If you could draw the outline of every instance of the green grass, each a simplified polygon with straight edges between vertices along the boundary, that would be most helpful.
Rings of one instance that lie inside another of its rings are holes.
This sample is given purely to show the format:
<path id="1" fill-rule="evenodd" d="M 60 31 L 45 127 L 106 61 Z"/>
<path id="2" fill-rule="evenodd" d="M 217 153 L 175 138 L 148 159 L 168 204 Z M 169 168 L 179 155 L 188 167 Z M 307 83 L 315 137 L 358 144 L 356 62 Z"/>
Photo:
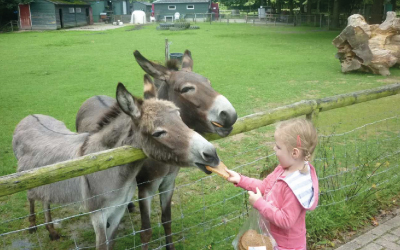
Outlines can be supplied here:
<path id="1" fill-rule="evenodd" d="M 362 73 L 342 74 L 338 60 L 334 56 L 336 51 L 331 42 L 339 32 L 327 31 L 309 27 L 278 27 L 252 26 L 248 24 L 198 23 L 201 29 L 177 32 L 157 31 L 154 24 L 134 31 L 130 27 L 98 32 L 74 31 L 25 32 L 0 35 L 0 76 L 2 80 L 0 94 L 0 112 L 2 116 L 0 124 L 0 175 L 13 174 L 17 163 L 13 155 L 11 142 L 14 128 L 21 119 L 30 114 L 38 113 L 52 116 L 66 123 L 67 127 L 74 131 L 75 115 L 83 101 L 94 95 L 101 94 L 114 96 L 117 82 L 123 82 L 134 95 L 141 96 L 143 87 L 142 79 L 144 73 L 133 58 L 132 51 L 138 50 L 149 59 L 162 62 L 164 58 L 164 46 L 166 37 L 172 42 L 169 52 L 182 52 L 186 49 L 191 50 L 194 61 L 194 71 L 209 78 L 214 88 L 228 98 L 237 110 L 239 117 L 302 100 L 319 98 L 376 87 L 400 81 L 400 70 L 396 68 L 391 69 L 392 76 L 386 77 Z M 228 236 L 235 235 L 243 218 L 237 216 L 246 210 L 243 204 L 246 199 L 242 194 L 232 199 L 225 199 L 241 191 L 216 177 L 195 181 L 204 176 L 200 171 L 184 169 L 177 180 L 177 186 L 188 184 L 174 195 L 173 221 L 174 241 L 185 237 L 185 241 L 177 244 L 177 249 L 200 249 L 206 246 L 216 249 L 231 249 L 230 242 L 233 238 L 223 241 Z M 338 237 L 338 232 L 362 226 L 379 208 L 390 206 L 391 197 L 400 189 L 395 186 L 391 191 L 383 190 L 366 205 L 361 201 L 323 208 L 308 214 L 307 221 L 310 246 L 315 247 L 325 241 L 331 241 Z M 320 114 L 317 125 L 321 134 L 339 133 L 398 113 L 399 95 Z M 271 153 L 273 125 L 229 138 L 215 141 L 221 159 L 229 166 L 233 167 L 248 163 Z M 346 160 L 350 161 L 346 167 L 359 163 L 356 157 L 355 144 L 361 146 L 387 131 L 392 131 L 398 136 L 398 124 L 389 124 L 380 128 L 376 124 L 366 138 L 364 133 L 350 134 L 346 144 L 352 154 L 345 158 L 342 137 L 329 142 L 336 151 L 333 155 L 343 159 L 339 162 L 327 161 L 331 167 L 324 173 L 323 161 L 316 161 L 320 177 L 339 171 Z M 73 234 L 80 246 L 93 246 L 94 234 L 87 215 L 82 217 L 62 222 L 61 232 L 66 236 L 58 243 L 50 242 L 44 228 L 38 229 L 43 249 L 68 249 L 74 246 Z M 0 221 L 27 215 L 26 191 L 4 198 L 0 198 Z M 263 159 L 259 162 L 238 168 L 244 173 L 258 178 L 261 171 L 274 164 L 274 159 Z M 163 229 L 157 227 L 159 215 L 158 202 L 156 198 L 153 204 L 153 240 L 163 235 Z M 8 245 L 20 238 L 28 239 L 34 246 L 38 245 L 37 236 L 22 232 L 2 239 Z M 0 233 L 28 226 L 27 218 L 0 225 Z M 140 244 L 140 236 L 118 239 L 117 249 L 125 249 Z M 55 211 L 53 217 L 61 218 L 78 213 L 78 207 L 67 207 Z M 132 227 L 129 216 L 125 215 L 119 236 L 132 234 Z M 385 141 L 377 152 L 399 146 L 396 141 Z M 139 213 L 131 215 L 137 231 L 140 227 Z M 350 178 L 337 180 L 334 187 L 353 182 Z M 318 151 L 320 155 L 329 151 L 319 146 Z M 334 200 L 341 200 L 345 193 L 338 193 Z M 333 186 L 325 183 L 321 182 L 322 190 Z M 364 157 L 362 162 L 378 162 Z M 373 184 L 364 182 L 363 187 Z M 43 215 L 37 219 L 43 222 Z M 186 216 L 180 220 L 182 212 Z M 161 242 L 154 242 L 155 247 Z"/>

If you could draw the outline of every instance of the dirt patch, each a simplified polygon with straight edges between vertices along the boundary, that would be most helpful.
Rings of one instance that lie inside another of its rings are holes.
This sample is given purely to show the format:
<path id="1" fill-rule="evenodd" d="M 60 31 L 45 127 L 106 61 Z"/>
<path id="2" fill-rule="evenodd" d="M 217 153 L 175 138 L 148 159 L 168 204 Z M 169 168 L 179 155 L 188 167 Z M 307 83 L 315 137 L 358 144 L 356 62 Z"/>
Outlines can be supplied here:
<path id="1" fill-rule="evenodd" d="M 400 80 L 400 78 L 396 77 L 397 78 L 388 78 L 380 80 L 377 80 L 377 82 L 388 83 L 398 83 Z"/>
<path id="2" fill-rule="evenodd" d="M 237 134 L 230 137 L 229 139 L 232 141 L 237 142 L 242 140 L 247 137 L 245 134 L 241 133 L 242 134 Z"/>
<path id="3" fill-rule="evenodd" d="M 131 28 L 124 31 L 132 31 L 139 30 L 143 28 L 143 25 L 136 25 Z"/>
<path id="4" fill-rule="evenodd" d="M 131 24 L 117 25 L 108 24 L 100 23 L 94 23 L 96 24 L 84 26 L 78 27 L 73 28 L 65 29 L 65 31 L 74 31 L 78 30 L 85 31 L 102 31 L 107 30 L 120 28 L 128 26 L 133 26 L 131 27 L 135 26 Z"/>

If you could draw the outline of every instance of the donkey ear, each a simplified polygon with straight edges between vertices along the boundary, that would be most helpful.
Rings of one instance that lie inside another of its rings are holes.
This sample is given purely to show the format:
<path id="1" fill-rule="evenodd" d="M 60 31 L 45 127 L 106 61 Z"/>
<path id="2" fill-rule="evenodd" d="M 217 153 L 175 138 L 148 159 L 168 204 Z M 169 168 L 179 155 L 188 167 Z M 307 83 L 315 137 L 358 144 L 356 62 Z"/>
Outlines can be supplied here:
<path id="1" fill-rule="evenodd" d="M 116 98 L 119 106 L 123 112 L 135 119 L 136 119 L 140 118 L 141 114 L 140 108 L 140 104 L 137 98 L 136 98 L 130 94 L 122 83 L 118 83 L 116 94 Z"/>
<path id="2" fill-rule="evenodd" d="M 193 69 L 193 61 L 191 56 L 191 52 L 189 50 L 185 50 L 184 55 L 182 61 L 182 69 L 188 71 L 190 71 L 190 73 Z"/>
<path id="3" fill-rule="evenodd" d="M 157 98 L 157 91 L 155 86 L 151 78 L 148 74 L 145 74 L 144 77 L 144 99 Z"/>
<path id="4" fill-rule="evenodd" d="M 164 81 L 168 80 L 170 75 L 170 71 L 165 67 L 161 65 L 151 62 L 141 55 L 139 51 L 135 50 L 133 54 L 136 60 L 142 69 L 151 76 L 157 79 L 164 80 Z"/>

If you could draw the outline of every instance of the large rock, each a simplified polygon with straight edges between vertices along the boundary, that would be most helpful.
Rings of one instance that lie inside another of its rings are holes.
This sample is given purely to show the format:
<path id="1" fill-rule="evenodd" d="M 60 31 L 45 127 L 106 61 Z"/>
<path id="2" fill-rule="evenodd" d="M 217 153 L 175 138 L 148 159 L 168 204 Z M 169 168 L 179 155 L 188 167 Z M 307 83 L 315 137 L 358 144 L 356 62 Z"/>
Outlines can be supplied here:
<path id="1" fill-rule="evenodd" d="M 342 68 L 342 72 L 359 71 L 371 72 L 375 74 L 390 75 L 389 68 L 398 63 L 400 56 L 400 19 L 396 17 L 396 12 L 387 12 L 387 18 L 381 25 L 375 24 L 371 25 L 367 24 L 363 16 L 356 14 L 353 15 L 348 18 L 348 25 L 332 42 L 334 46 L 338 49 L 336 56 L 340 61 Z"/>

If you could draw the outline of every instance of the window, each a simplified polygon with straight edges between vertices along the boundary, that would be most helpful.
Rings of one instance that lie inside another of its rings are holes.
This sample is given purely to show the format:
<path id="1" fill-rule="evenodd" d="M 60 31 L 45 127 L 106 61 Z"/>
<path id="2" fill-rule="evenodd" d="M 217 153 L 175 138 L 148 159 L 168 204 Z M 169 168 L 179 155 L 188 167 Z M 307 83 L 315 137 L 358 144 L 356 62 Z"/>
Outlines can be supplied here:
<path id="1" fill-rule="evenodd" d="M 176 8 L 177 7 L 173 5 L 169 5 L 168 8 L 168 10 L 175 10 Z"/>
<path id="2" fill-rule="evenodd" d="M 194 5 L 187 5 L 187 9 L 194 9 Z"/>
<path id="3" fill-rule="evenodd" d="M 76 13 L 81 13 L 81 8 L 76 8 Z"/>
<path id="4" fill-rule="evenodd" d="M 69 8 L 69 13 L 75 13 L 74 8 Z"/>

